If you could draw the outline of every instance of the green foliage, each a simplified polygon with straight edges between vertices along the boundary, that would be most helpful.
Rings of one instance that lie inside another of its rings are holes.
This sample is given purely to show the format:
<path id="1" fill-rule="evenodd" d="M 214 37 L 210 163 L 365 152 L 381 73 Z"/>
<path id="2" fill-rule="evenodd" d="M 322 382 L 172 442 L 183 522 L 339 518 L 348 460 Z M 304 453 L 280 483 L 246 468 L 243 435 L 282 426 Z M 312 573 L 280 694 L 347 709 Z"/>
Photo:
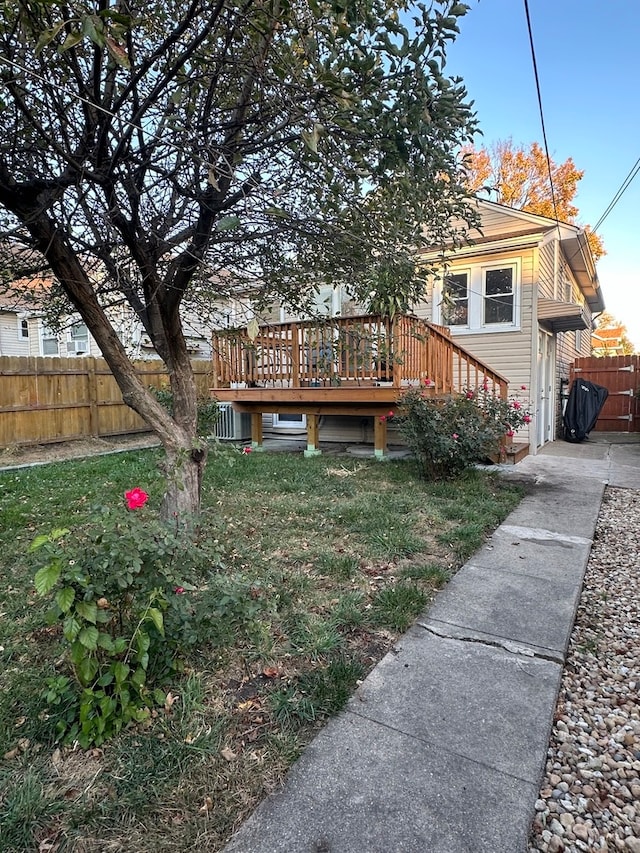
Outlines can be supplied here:
<path id="1" fill-rule="evenodd" d="M 489 390 L 486 383 L 480 389 L 467 391 L 441 399 L 435 398 L 425 389 L 411 389 L 401 396 L 401 416 L 398 420 L 401 432 L 413 451 L 422 475 L 428 479 L 443 479 L 457 476 L 480 461 L 499 451 L 500 443 L 505 436 L 512 437 L 517 429 L 531 422 L 530 414 L 518 399 L 504 399 Z"/>
<path id="2" fill-rule="evenodd" d="M 99 745 L 128 725 L 146 720 L 153 705 L 164 701 L 164 693 L 156 686 L 179 665 L 181 653 L 198 634 L 190 635 L 185 628 L 191 616 L 182 599 L 189 585 L 181 577 L 200 555 L 196 544 L 186 540 L 144 508 L 146 492 L 127 492 L 130 509 L 96 506 L 87 522 L 72 535 L 68 529 L 58 529 L 34 539 L 30 551 L 37 569 L 34 580 L 37 593 L 52 599 L 47 621 L 60 624 L 66 647 L 66 661 L 72 676 L 60 675 L 48 680 L 45 698 L 56 723 L 57 736 L 67 742 L 78 741 L 81 746 Z M 226 602 L 220 598 L 218 605 L 223 610 Z M 171 625 L 171 634 L 165 632 L 165 624 Z"/>
<path id="3" fill-rule="evenodd" d="M 197 435 L 204 438 L 211 437 L 215 432 L 215 426 L 220 416 L 220 411 L 217 402 L 206 396 L 200 396 L 197 400 L 197 424 L 196 431 Z M 173 417 L 174 411 L 173 394 L 167 386 L 159 387 L 151 386 L 149 390 L 153 393 L 156 398 L 166 409 Z"/>

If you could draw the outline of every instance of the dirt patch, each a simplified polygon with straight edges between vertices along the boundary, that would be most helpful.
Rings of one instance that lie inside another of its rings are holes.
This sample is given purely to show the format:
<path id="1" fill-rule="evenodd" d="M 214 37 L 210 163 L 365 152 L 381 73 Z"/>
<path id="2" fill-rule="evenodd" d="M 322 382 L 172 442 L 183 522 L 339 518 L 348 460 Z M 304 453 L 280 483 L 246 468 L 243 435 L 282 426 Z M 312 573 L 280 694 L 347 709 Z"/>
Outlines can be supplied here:
<path id="1" fill-rule="evenodd" d="M 44 464 L 110 453 L 158 446 L 159 442 L 154 435 L 143 433 L 138 433 L 129 435 L 104 438 L 89 438 L 48 444 L 24 446 L 10 446 L 0 450 L 0 468 L 9 468 L 27 465 Z"/>

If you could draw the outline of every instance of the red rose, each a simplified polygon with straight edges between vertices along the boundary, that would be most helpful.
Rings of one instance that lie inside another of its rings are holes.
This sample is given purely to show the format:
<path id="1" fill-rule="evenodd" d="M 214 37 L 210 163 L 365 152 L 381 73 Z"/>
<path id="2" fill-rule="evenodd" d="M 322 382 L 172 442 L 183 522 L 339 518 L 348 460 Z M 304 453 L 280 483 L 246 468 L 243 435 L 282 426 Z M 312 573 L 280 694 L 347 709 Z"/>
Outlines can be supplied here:
<path id="1" fill-rule="evenodd" d="M 128 509 L 133 510 L 143 507 L 146 503 L 149 497 L 149 495 L 143 490 L 139 488 L 135 488 L 125 493 L 125 499 Z"/>

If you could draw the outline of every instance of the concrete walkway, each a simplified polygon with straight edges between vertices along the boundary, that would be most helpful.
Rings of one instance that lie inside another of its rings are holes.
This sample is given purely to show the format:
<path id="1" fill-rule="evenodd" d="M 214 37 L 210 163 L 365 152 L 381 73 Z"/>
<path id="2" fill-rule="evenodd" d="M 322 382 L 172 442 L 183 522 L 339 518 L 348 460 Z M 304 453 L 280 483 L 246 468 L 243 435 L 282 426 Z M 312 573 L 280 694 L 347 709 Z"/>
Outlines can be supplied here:
<path id="1" fill-rule="evenodd" d="M 563 666 L 605 484 L 640 489 L 640 445 L 618 436 L 599 438 L 577 445 L 557 442 L 502 473 L 536 485 L 486 544 L 468 561 L 391 652 L 373 670 L 342 713 L 327 725 L 292 769 L 283 790 L 264 801 L 225 848 L 225 853 L 492 853 L 524 853 L 541 779 Z"/>

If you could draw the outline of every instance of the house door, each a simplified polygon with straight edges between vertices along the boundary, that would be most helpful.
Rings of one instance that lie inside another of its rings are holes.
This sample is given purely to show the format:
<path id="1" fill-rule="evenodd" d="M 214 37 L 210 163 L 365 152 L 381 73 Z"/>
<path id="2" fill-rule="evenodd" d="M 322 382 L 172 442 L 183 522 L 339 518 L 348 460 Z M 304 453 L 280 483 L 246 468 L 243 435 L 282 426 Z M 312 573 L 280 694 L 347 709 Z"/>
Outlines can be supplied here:
<path id="1" fill-rule="evenodd" d="M 539 329 L 538 335 L 537 377 L 536 427 L 537 446 L 540 447 L 553 438 L 553 385 L 554 339 L 552 335 Z"/>

